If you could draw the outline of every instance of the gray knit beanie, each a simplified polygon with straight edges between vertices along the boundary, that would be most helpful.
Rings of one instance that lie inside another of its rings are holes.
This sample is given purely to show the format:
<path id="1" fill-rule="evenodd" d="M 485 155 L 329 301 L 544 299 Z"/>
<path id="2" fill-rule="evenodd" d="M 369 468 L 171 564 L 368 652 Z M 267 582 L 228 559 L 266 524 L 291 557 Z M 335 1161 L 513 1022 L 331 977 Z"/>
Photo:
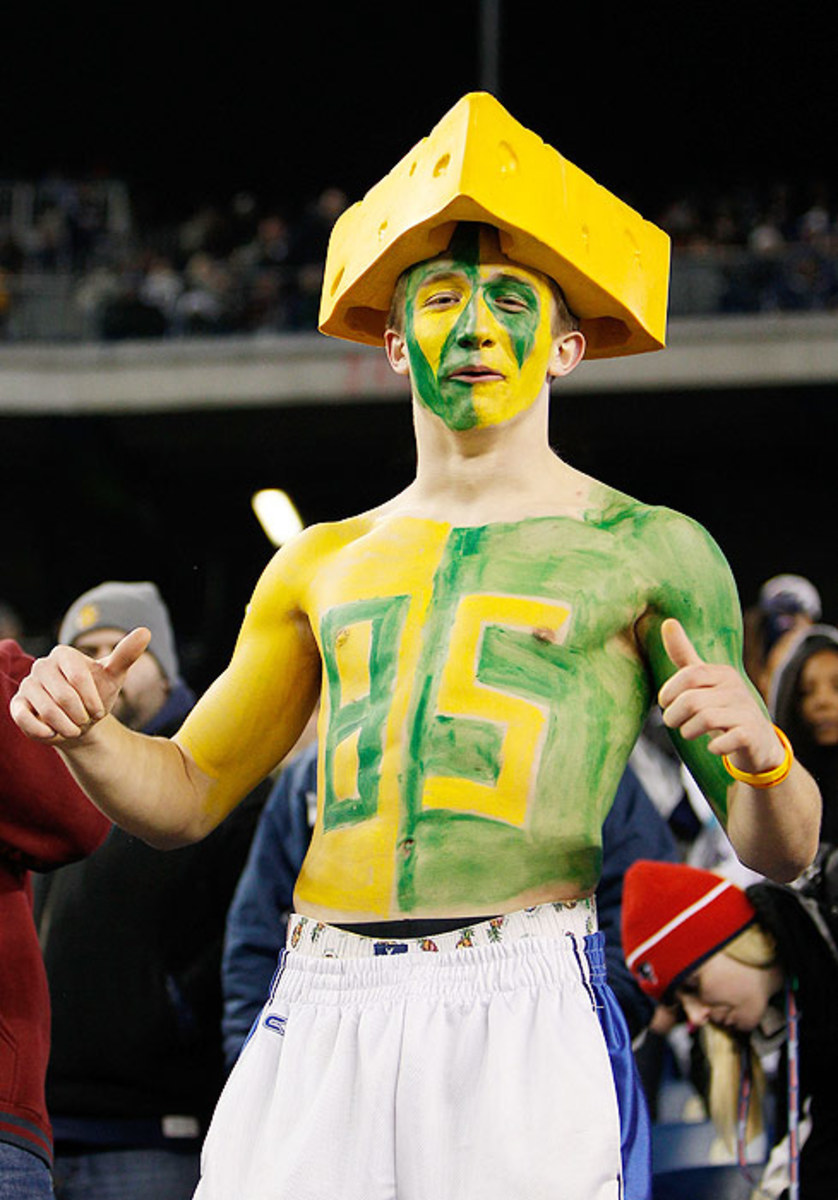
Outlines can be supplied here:
<path id="1" fill-rule="evenodd" d="M 149 649 L 156 659 L 171 687 L 180 682 L 179 667 L 172 626 L 168 611 L 156 586 L 150 582 L 111 582 L 104 583 L 80 595 L 70 607 L 62 620 L 58 637 L 59 643 L 72 645 L 81 634 L 103 628 L 113 628 L 127 632 L 139 626 L 146 626 L 152 633 Z"/>

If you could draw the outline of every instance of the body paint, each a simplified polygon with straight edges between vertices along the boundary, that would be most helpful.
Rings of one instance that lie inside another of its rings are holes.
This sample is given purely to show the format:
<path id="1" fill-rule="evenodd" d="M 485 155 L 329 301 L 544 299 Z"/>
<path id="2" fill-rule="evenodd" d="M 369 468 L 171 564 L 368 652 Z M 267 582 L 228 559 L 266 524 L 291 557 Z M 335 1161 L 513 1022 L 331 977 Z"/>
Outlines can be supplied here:
<path id="1" fill-rule="evenodd" d="M 503 258 L 495 239 L 479 225 L 461 223 L 445 256 L 416 265 L 409 273 L 405 293 L 405 336 L 414 390 L 419 401 L 454 430 L 461 431 L 505 422 L 529 407 L 543 388 L 552 347 L 552 296 L 545 278 Z"/>
<path id="2" fill-rule="evenodd" d="M 561 888 L 582 895 L 595 888 L 601 864 L 601 827 L 651 699 L 653 685 L 633 638 L 634 623 L 654 603 L 695 625 L 702 588 L 707 615 L 721 620 L 731 601 L 726 573 L 711 587 L 707 547 L 683 517 L 649 524 L 650 509 L 623 501 L 594 521 L 547 517 L 467 529 L 414 518 L 391 518 L 366 536 L 356 564 L 342 559 L 339 579 L 320 594 L 327 606 L 319 622 L 328 689 L 323 710 L 323 812 L 297 890 L 309 906 L 396 915 L 486 908 L 533 890 Z M 382 748 L 374 781 L 354 756 L 340 757 L 340 741 L 351 736 L 349 704 L 371 704 L 366 663 L 354 665 L 336 639 L 348 629 L 359 632 L 372 613 L 364 592 L 387 598 L 377 615 L 400 639 L 384 656 L 367 634 L 368 655 L 387 665 L 390 689 L 386 716 L 377 708 Z M 717 759 L 706 755 L 704 779 L 712 779 L 721 814 L 728 782 Z M 682 577 L 683 588 L 658 583 L 662 566 L 670 578 Z M 359 891 L 346 886 L 356 872 L 364 877 Z M 697 577 L 682 565 L 683 554 L 690 554 Z"/>
<path id="3" fill-rule="evenodd" d="M 292 594 L 315 634 L 323 665 L 317 822 L 296 892 L 303 909 L 323 920 L 470 913 L 526 906 L 528 892 L 581 895 L 596 887 L 600 865 L 601 827 L 652 696 L 674 669 L 662 650 L 659 627 L 666 616 L 679 618 L 702 658 L 741 666 L 741 617 L 733 578 L 716 544 L 696 523 L 670 510 L 645 506 L 596 484 L 584 515 L 540 517 L 467 529 L 412 516 L 364 517 L 313 528 L 278 555 L 253 597 L 238 650 L 260 687 L 235 687 L 223 676 L 179 736 L 191 754 L 231 790 L 269 743 L 289 701 L 284 670 L 290 569 L 297 583 Z M 689 768 L 724 825 L 731 779 L 701 739 L 680 746 Z"/>

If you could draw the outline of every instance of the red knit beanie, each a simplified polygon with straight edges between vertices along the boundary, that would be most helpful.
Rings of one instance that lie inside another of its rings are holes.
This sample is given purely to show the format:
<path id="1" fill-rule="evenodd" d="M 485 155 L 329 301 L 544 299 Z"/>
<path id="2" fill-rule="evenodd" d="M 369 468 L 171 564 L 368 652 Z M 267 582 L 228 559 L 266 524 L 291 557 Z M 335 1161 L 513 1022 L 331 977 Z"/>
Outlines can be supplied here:
<path id="1" fill-rule="evenodd" d="M 624 877 L 622 909 L 622 941 L 626 962 L 642 990 L 655 1000 L 670 1001 L 677 985 L 699 965 L 733 939 L 756 919 L 756 912 L 742 889 L 717 874 L 682 864 L 645 860 L 638 860 L 630 866 Z"/>

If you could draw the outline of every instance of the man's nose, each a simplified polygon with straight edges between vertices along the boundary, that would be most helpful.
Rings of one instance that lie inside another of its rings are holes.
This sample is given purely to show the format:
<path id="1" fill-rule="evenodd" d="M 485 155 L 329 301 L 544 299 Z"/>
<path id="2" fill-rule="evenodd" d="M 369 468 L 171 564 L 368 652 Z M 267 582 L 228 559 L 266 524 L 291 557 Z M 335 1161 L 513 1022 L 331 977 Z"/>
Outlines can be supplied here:
<path id="1" fill-rule="evenodd" d="M 473 349 L 492 345 L 496 342 L 495 320 L 482 294 L 478 290 L 471 297 L 461 317 L 457 334 L 458 343 L 462 348 Z"/>

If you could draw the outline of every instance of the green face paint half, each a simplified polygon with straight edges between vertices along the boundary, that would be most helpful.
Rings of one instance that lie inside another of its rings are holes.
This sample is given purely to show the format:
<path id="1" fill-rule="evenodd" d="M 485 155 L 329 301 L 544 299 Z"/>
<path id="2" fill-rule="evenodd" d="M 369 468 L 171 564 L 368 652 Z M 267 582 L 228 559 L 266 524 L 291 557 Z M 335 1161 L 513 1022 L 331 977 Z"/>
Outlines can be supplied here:
<path id="1" fill-rule="evenodd" d="M 458 431 L 505 422 L 531 405 L 544 385 L 552 342 L 550 325 L 551 297 L 545 279 L 504 259 L 484 226 L 460 223 L 446 256 L 416 265 L 408 275 L 405 300 L 405 337 L 415 394 L 422 404 L 442 419 L 450 429 Z"/>

